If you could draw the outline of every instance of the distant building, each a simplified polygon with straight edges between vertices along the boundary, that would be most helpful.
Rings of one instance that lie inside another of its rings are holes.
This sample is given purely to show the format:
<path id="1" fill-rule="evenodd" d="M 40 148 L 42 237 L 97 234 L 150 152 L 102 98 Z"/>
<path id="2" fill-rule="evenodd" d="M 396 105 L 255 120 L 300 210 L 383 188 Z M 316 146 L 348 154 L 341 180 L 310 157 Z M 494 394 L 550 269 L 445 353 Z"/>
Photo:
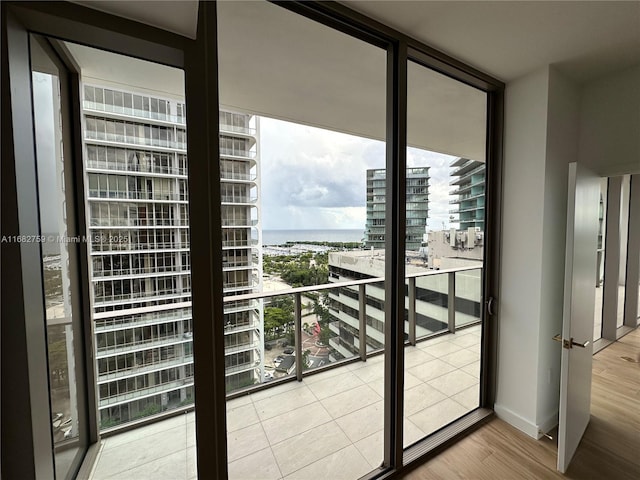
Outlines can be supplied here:
<path id="1" fill-rule="evenodd" d="M 465 230 L 457 230 L 453 228 L 449 230 L 437 231 L 431 231 L 426 234 L 426 247 L 424 250 L 426 254 L 428 268 L 433 269 L 445 269 L 478 265 L 481 266 L 484 256 L 484 232 L 480 231 L 478 227 L 472 227 Z"/>
<path id="2" fill-rule="evenodd" d="M 458 215 L 457 219 L 453 220 L 454 224 L 457 221 L 461 230 L 465 230 L 471 227 L 476 227 L 484 231 L 485 207 L 485 163 L 463 158 L 458 158 L 449 165 L 454 168 L 451 173 L 451 177 L 455 177 L 450 184 L 456 188 L 449 193 L 453 196 L 449 203 L 458 206 L 450 210 L 451 215 Z"/>
<path id="3" fill-rule="evenodd" d="M 409 252 L 405 266 L 407 275 L 415 276 L 416 294 L 416 338 L 448 329 L 448 273 L 439 274 L 427 268 L 423 259 L 417 253 Z M 329 341 L 331 362 L 359 354 L 359 286 L 348 286 L 329 290 L 329 309 L 332 319 L 329 325 L 333 335 Z M 380 277 L 384 277 L 384 250 L 329 252 L 329 282 L 341 282 Z M 456 325 L 461 326 L 479 321 L 480 315 L 481 269 L 483 263 L 476 261 L 477 270 L 456 272 Z M 384 348 L 384 282 L 366 285 L 366 340 L 367 352 Z M 405 323 L 408 323 L 408 306 L 405 312 Z"/>
<path id="4" fill-rule="evenodd" d="M 406 173 L 406 250 L 419 250 L 425 231 L 428 213 L 429 166 L 418 168 L 407 168 Z M 369 248 L 380 249 L 385 247 L 385 227 L 386 169 L 369 169 L 367 173 L 366 223 L 365 232 L 365 246 Z"/>
<path id="5" fill-rule="evenodd" d="M 102 426 L 107 427 L 193 402 L 193 365 L 191 299 L 191 267 L 188 204 L 185 105 L 180 98 L 137 90 L 134 86 L 115 88 L 107 81 L 96 80 L 83 88 L 84 159 L 91 262 L 92 314 L 95 334 L 99 414 Z M 259 242 L 258 183 L 256 150 L 257 122 L 251 114 L 220 112 L 220 152 L 223 271 L 224 295 L 235 295 L 260 291 L 262 258 Z M 227 390 L 232 390 L 261 381 L 263 377 L 262 301 L 225 303 L 224 323 Z"/>

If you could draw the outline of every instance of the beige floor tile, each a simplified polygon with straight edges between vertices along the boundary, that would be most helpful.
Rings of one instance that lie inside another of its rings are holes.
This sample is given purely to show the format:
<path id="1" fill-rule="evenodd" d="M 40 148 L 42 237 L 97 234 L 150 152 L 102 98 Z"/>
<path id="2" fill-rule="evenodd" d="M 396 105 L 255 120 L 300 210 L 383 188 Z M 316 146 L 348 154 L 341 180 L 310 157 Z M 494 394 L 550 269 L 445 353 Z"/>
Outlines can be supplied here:
<path id="1" fill-rule="evenodd" d="M 367 365 L 364 367 L 353 371 L 353 373 L 365 383 L 367 383 L 383 378 L 384 374 L 384 363 L 382 362 L 371 363 L 367 362 Z"/>
<path id="2" fill-rule="evenodd" d="M 272 448 L 265 448 L 233 462 L 229 463 L 228 468 L 228 478 L 231 480 L 274 480 L 281 478 L 281 473 L 271 449 Z"/>
<path id="3" fill-rule="evenodd" d="M 453 353 L 464 348 L 450 341 L 446 342 L 442 342 L 435 345 L 430 346 L 423 348 L 425 352 L 437 358 Z"/>
<path id="4" fill-rule="evenodd" d="M 465 348 L 456 352 L 440 357 L 440 360 L 444 361 L 456 367 L 456 368 L 460 368 L 464 366 L 475 362 L 479 360 L 479 354 L 471 351 Z"/>
<path id="5" fill-rule="evenodd" d="M 461 368 L 461 370 L 462 370 L 476 378 L 479 378 L 480 372 L 480 361 L 477 361 L 472 363 Z"/>
<path id="6" fill-rule="evenodd" d="M 327 369 L 317 373 L 311 375 L 305 376 L 303 383 L 308 386 L 313 384 L 335 376 L 341 375 L 350 370 L 349 369 L 349 365 L 344 365 L 340 367 Z M 362 363 L 361 361 L 357 363 Z"/>
<path id="7" fill-rule="evenodd" d="M 284 392 L 291 391 L 301 388 L 305 387 L 305 382 L 298 382 L 297 380 L 293 380 L 278 385 L 271 388 L 267 388 L 253 393 L 247 396 L 254 403 L 256 403 L 267 398 L 284 393 Z"/>
<path id="8" fill-rule="evenodd" d="M 372 434 L 377 431 L 382 430 L 384 426 L 384 416 L 383 418 L 384 409 L 383 400 L 377 402 L 339 418 L 336 421 L 352 442 L 356 442 Z"/>
<path id="9" fill-rule="evenodd" d="M 196 431 L 195 422 L 189 422 L 186 426 L 186 448 L 193 447 L 196 443 Z"/>
<path id="10" fill-rule="evenodd" d="M 321 401 L 322 404 L 333 418 L 338 418 L 371 404 L 378 402 L 381 398 L 372 388 L 366 385 L 362 385 L 353 389 L 340 393 L 322 400 Z"/>
<path id="11" fill-rule="evenodd" d="M 271 445 L 281 442 L 286 439 L 302 433 L 307 430 L 331 421 L 332 418 L 323 406 L 317 402 L 310 404 L 263 421 L 262 426 Z"/>
<path id="12" fill-rule="evenodd" d="M 441 360 L 437 359 L 412 368 L 408 372 L 423 382 L 426 382 L 445 374 L 453 371 L 457 368 Z"/>
<path id="13" fill-rule="evenodd" d="M 381 430 L 359 441 L 354 444 L 358 450 L 367 461 L 372 469 L 381 465 L 383 461 L 383 431 Z"/>
<path id="14" fill-rule="evenodd" d="M 166 430 L 162 430 L 154 434 L 121 443 L 114 446 L 105 445 L 100 454 L 100 460 L 95 469 L 95 478 L 103 478 L 115 475 L 123 471 L 135 469 L 142 465 L 158 460 L 184 450 L 186 446 L 186 429 L 183 425 Z M 128 431 L 120 435 L 127 435 Z"/>
<path id="15" fill-rule="evenodd" d="M 253 403 L 248 403 L 231 409 L 229 403 L 227 406 L 227 431 L 234 431 L 259 422 L 259 418 Z"/>
<path id="16" fill-rule="evenodd" d="M 322 399 L 350 389 L 365 384 L 356 374 L 347 371 L 339 375 L 333 376 L 312 384 L 308 385 L 309 389 L 313 392 L 318 399 Z"/>
<path id="17" fill-rule="evenodd" d="M 187 478 L 189 479 L 197 477 L 197 452 L 195 446 L 194 446 L 187 449 L 186 461 L 187 463 Z"/>
<path id="18" fill-rule="evenodd" d="M 110 479 L 116 480 L 129 480 L 133 479 L 138 480 L 187 480 L 187 472 L 186 451 L 182 450 L 149 462 L 132 469 L 126 470 L 115 475 L 107 477 Z M 94 479 L 97 480 L 102 477 L 94 476 Z"/>
<path id="19" fill-rule="evenodd" d="M 479 407 L 479 384 L 476 384 L 450 397 L 453 401 L 454 400 L 459 403 L 464 407 L 470 410 Z"/>
<path id="20" fill-rule="evenodd" d="M 316 479 L 349 480 L 356 479 L 366 474 L 371 471 L 370 465 L 360 453 L 354 445 L 349 446 L 325 457 L 285 477 L 285 479 L 298 479 L 303 480 Z"/>
<path id="21" fill-rule="evenodd" d="M 425 433 L 430 434 L 441 427 L 453 421 L 469 411 L 456 402 L 448 398 L 443 401 L 429 407 L 409 417 L 409 420 Z"/>
<path id="22" fill-rule="evenodd" d="M 420 341 L 417 343 L 416 347 L 422 349 L 429 346 L 435 345 L 439 343 L 450 341 L 453 335 L 448 333 L 447 334 L 443 334 L 435 337 Z"/>
<path id="23" fill-rule="evenodd" d="M 331 422 L 314 428 L 294 437 L 288 439 L 272 447 L 275 458 L 283 475 L 288 475 L 347 446 L 351 443 L 348 438 L 335 422 Z"/>
<path id="24" fill-rule="evenodd" d="M 255 424 L 240 430 L 227 433 L 228 453 L 228 460 L 233 461 L 248 455 L 258 450 L 268 447 L 269 443 L 261 424 Z"/>
<path id="25" fill-rule="evenodd" d="M 405 369 L 407 370 L 415 366 L 421 365 L 436 358 L 416 347 L 409 347 L 405 349 Z"/>
<path id="26" fill-rule="evenodd" d="M 186 414 L 182 414 L 177 416 L 168 418 L 149 425 L 139 427 L 120 434 L 113 435 L 103 440 L 103 444 L 110 448 L 130 442 L 149 437 L 149 436 L 168 431 L 186 424 Z"/>
<path id="27" fill-rule="evenodd" d="M 481 344 L 479 343 L 476 344 L 466 348 L 468 349 L 467 350 L 480 354 L 481 352 Z"/>
<path id="28" fill-rule="evenodd" d="M 264 420 L 274 417 L 292 410 L 317 401 L 316 397 L 305 384 L 299 388 L 294 389 L 283 392 L 255 402 L 254 403 L 259 419 Z"/>
<path id="29" fill-rule="evenodd" d="M 241 406 L 253 403 L 253 399 L 255 398 L 255 394 L 248 395 L 244 395 L 230 400 L 227 400 L 226 404 L 227 410 L 237 408 Z"/>
<path id="30" fill-rule="evenodd" d="M 426 433 L 419 428 L 412 422 L 407 418 L 405 416 L 403 423 L 404 428 L 403 433 L 403 444 L 405 448 L 422 439 L 426 437 Z"/>
<path id="31" fill-rule="evenodd" d="M 480 338 L 476 335 L 471 333 L 464 335 L 460 335 L 456 334 L 452 340 L 451 338 L 451 342 L 455 344 L 466 348 L 475 345 L 479 344 Z"/>
<path id="32" fill-rule="evenodd" d="M 421 410 L 441 401 L 447 397 L 438 390 L 427 384 L 421 383 L 422 384 L 409 389 L 405 389 L 404 408 L 404 416 L 407 417 Z"/>
<path id="33" fill-rule="evenodd" d="M 478 378 L 471 375 L 461 370 L 456 370 L 429 381 L 428 384 L 437 389 L 448 396 L 452 396 L 473 385 L 478 383 Z"/>

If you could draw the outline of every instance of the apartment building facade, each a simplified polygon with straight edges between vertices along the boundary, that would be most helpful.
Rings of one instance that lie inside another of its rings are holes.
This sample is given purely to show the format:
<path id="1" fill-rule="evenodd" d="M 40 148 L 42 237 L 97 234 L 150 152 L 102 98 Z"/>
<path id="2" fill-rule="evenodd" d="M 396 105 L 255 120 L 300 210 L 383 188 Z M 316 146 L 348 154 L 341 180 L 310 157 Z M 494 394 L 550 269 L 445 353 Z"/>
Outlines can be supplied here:
<path id="1" fill-rule="evenodd" d="M 193 402 L 193 369 L 190 256 L 185 115 L 185 106 L 183 102 L 133 91 L 126 91 L 89 83 L 84 86 L 83 112 L 84 122 L 84 158 L 92 299 L 92 313 L 95 335 L 99 414 L 102 429 Z M 223 228 L 225 295 L 254 292 L 259 286 L 261 255 L 258 239 L 259 233 L 257 155 L 257 119 L 243 113 L 220 112 L 221 196 L 223 216 L 228 219 Z M 210 319 L 224 322 L 228 391 L 253 383 L 262 377 L 262 345 L 261 308 L 259 303 L 229 303 L 223 319 Z"/>
<path id="2" fill-rule="evenodd" d="M 415 300 L 415 321 L 416 339 L 450 328 L 449 298 L 455 294 L 454 328 L 479 322 L 481 309 L 481 281 L 482 259 L 466 262 L 468 270 L 455 273 L 438 273 L 430 269 L 418 254 L 408 255 L 405 268 L 407 276 L 405 295 L 405 339 L 409 340 L 408 327 L 410 315 L 410 301 Z M 359 285 L 329 289 L 329 309 L 332 319 L 329 326 L 333 334 L 329 341 L 331 362 L 359 355 L 360 322 Z M 366 251 L 329 252 L 329 282 L 333 283 L 384 277 L 385 255 L 383 250 Z M 366 284 L 365 295 L 366 350 L 370 352 L 384 348 L 385 299 L 384 282 Z M 455 276 L 453 291 L 449 275 Z"/>
<path id="3" fill-rule="evenodd" d="M 457 158 L 451 162 L 450 166 L 452 167 L 451 175 L 452 179 L 450 185 L 455 187 L 450 193 L 453 198 L 449 202 L 457 207 L 450 209 L 450 214 L 459 216 L 454 222 L 458 222 L 460 230 L 466 230 L 471 227 L 477 227 L 484 232 L 485 206 L 485 163 L 464 158 Z"/>
<path id="4" fill-rule="evenodd" d="M 420 248 L 425 230 L 428 212 L 429 167 L 419 167 L 417 168 L 407 168 L 406 173 L 406 250 L 416 250 Z M 386 192 L 385 188 L 386 169 L 368 169 L 367 174 L 366 224 L 365 229 L 365 246 L 370 248 L 379 249 L 385 247 L 385 208 Z"/>

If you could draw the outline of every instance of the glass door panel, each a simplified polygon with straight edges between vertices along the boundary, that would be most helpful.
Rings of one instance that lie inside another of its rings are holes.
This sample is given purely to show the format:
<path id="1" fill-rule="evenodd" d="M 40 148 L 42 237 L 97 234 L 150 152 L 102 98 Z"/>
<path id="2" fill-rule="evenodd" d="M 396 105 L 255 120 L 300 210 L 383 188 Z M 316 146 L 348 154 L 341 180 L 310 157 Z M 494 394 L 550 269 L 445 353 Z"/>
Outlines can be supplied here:
<path id="1" fill-rule="evenodd" d="M 87 446 L 86 393 L 84 383 L 82 336 L 83 330 L 80 305 L 79 265 L 78 261 L 81 238 L 77 231 L 74 195 L 74 163 L 70 153 L 66 121 L 70 118 L 62 111 L 69 108 L 68 99 L 62 92 L 68 87 L 66 73 L 45 38 L 31 36 L 32 86 L 36 150 L 40 228 L 41 262 L 44 282 L 42 295 L 45 307 L 45 322 L 48 356 L 49 392 L 51 411 L 51 432 L 53 441 L 56 478 L 72 477 Z"/>
<path id="2" fill-rule="evenodd" d="M 329 477 L 357 478 L 376 468 L 383 460 L 384 332 L 385 212 L 386 198 L 385 161 L 385 95 L 386 51 L 268 2 L 218 2 L 218 39 L 221 143 L 220 150 L 222 229 L 224 257 L 235 258 L 250 247 L 254 254 L 243 267 L 223 263 L 223 275 L 239 268 L 256 271 L 259 282 L 225 292 L 225 320 L 237 298 L 257 304 L 252 317 L 255 325 L 244 382 L 228 383 L 227 419 L 229 478 Z M 237 193 L 255 187 L 256 196 L 247 201 Z M 227 369 L 227 378 L 237 377 L 239 372 Z M 251 224 L 237 220 L 251 217 Z"/>
<path id="3" fill-rule="evenodd" d="M 429 435 L 479 406 L 480 396 L 480 351 L 483 296 L 482 291 L 484 256 L 485 192 L 486 93 L 436 72 L 414 61 L 408 61 L 408 92 L 406 198 L 406 269 L 407 309 L 405 323 L 406 341 L 405 354 L 404 447 L 408 446 Z"/>

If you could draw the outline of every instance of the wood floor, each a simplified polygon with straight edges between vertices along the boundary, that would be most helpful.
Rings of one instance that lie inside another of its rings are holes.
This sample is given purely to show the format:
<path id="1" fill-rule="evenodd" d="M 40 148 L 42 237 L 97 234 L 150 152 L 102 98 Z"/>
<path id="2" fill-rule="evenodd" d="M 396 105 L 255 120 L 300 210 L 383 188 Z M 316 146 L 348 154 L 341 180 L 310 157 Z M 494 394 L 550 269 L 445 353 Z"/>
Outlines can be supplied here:
<path id="1" fill-rule="evenodd" d="M 563 475 L 556 471 L 557 449 L 555 440 L 544 439 L 537 441 L 520 432 L 503 421 L 495 418 L 441 454 L 404 476 L 408 479 L 417 480 L 485 479 L 489 480 L 550 479 L 640 480 L 640 365 L 637 361 L 640 355 L 640 327 L 615 343 L 594 355 L 593 370 L 591 420 L 567 474 Z"/>

